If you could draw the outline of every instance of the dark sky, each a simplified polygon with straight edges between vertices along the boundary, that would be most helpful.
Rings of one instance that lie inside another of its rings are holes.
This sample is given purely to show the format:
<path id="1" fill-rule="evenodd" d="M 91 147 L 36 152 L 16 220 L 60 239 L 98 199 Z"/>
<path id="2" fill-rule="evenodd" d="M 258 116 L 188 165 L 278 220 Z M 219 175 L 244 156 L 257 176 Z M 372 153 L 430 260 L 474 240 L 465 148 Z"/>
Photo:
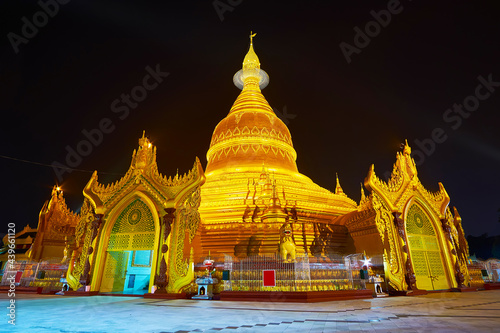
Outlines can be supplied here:
<path id="1" fill-rule="evenodd" d="M 281 113 L 291 115 L 286 119 L 298 156 L 297 163 L 300 171 L 325 188 L 334 189 L 336 171 L 346 194 L 358 202 L 360 195 L 359 187 L 373 162 L 380 177 L 391 170 L 400 145 L 406 138 L 415 151 L 418 147 L 417 141 L 425 143 L 428 154 L 419 154 L 419 178 L 429 191 L 436 191 L 441 181 L 462 216 L 466 235 L 499 234 L 500 138 L 499 131 L 500 81 L 498 5 L 493 1 L 401 1 L 399 5 L 393 1 L 134 1 L 72 1 L 59 7 L 53 17 L 44 17 L 37 1 L 3 1 L 0 5 L 2 46 L 0 56 L 1 155 L 49 165 L 55 161 L 66 165 L 67 149 L 87 148 L 88 155 L 73 163 L 74 168 L 91 171 L 100 170 L 100 182 L 114 181 L 128 169 L 132 152 L 144 129 L 157 147 L 158 167 L 163 174 L 183 173 L 190 169 L 197 155 L 206 167 L 206 155 L 213 129 L 228 112 L 239 92 L 231 78 L 240 68 L 247 49 L 250 30 L 257 32 L 254 44 L 263 69 L 270 75 L 270 84 L 263 92 L 270 104 Z M 58 179 L 51 167 L 0 158 L 2 181 L 2 234 L 8 222 L 36 227 L 39 211 Z M 170 73 L 126 115 L 120 95 L 139 91 L 149 67 Z M 91 176 L 90 172 L 75 171 L 61 175 L 66 199 L 72 209 L 78 210 L 83 199 L 82 189 Z M 112 130 L 90 148 L 81 146 L 85 130 L 90 132 L 106 121 Z M 369 42 L 358 36 L 355 44 L 356 26 L 364 32 L 368 22 Z M 343 41 L 353 51 L 348 62 L 340 46 Z M 372 11 L 386 21 L 377 31 Z M 35 20 L 39 26 L 36 33 L 28 27 Z M 478 87 L 482 81 L 493 81 L 486 87 Z M 388 22 L 387 7 L 393 11 Z"/>

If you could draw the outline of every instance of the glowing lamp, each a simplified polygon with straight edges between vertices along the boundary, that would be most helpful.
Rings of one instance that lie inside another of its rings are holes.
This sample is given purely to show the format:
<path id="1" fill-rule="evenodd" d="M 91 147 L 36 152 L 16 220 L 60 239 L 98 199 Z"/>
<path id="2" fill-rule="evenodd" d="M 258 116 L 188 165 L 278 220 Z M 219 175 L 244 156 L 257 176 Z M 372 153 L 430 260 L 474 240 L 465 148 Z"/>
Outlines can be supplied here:
<path id="1" fill-rule="evenodd" d="M 364 266 L 368 267 L 371 263 L 371 258 L 364 258 L 366 259 L 362 260 Z"/>

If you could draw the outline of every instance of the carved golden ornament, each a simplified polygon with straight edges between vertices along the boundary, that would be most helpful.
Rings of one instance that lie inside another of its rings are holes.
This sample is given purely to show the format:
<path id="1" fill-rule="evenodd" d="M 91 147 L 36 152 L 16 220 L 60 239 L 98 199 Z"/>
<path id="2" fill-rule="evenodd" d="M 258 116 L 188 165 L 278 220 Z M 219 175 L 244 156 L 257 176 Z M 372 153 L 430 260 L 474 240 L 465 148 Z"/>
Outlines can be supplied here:
<path id="1" fill-rule="evenodd" d="M 91 248 L 92 238 L 92 223 L 94 219 L 94 215 L 91 210 L 87 210 L 83 216 L 82 214 L 77 230 L 81 230 L 80 231 L 82 235 L 79 239 L 83 238 L 83 246 L 77 250 L 74 250 L 78 253 L 75 257 L 74 261 L 75 265 L 72 270 L 69 267 L 68 274 L 68 282 L 70 286 L 74 291 L 81 287 L 80 280 L 84 270 L 87 259 L 89 255 L 89 249 Z M 81 244 L 81 239 L 78 243 Z M 88 209 L 88 205 L 86 209 Z"/>
<path id="2" fill-rule="evenodd" d="M 154 246 L 155 236 L 155 227 L 153 214 L 148 207 L 142 200 L 138 198 L 133 201 L 126 207 L 122 211 L 115 221 L 110 221 L 114 224 L 109 237 L 108 250 L 122 251 L 137 250 L 152 250 Z"/>
<path id="3" fill-rule="evenodd" d="M 457 233 L 457 237 L 458 241 L 456 243 L 457 248 L 456 250 L 457 254 L 457 258 L 459 262 L 460 270 L 465 280 L 464 282 L 466 286 L 470 279 L 470 275 L 467 264 L 468 264 L 469 252 L 468 242 L 467 241 L 462 226 L 462 221 L 457 209 L 454 206 L 454 214 L 453 221 L 449 222 L 454 226 Z"/>
<path id="4" fill-rule="evenodd" d="M 406 219 L 407 223 L 407 232 L 413 234 L 419 234 L 429 236 L 435 236 L 435 232 L 431 222 L 424 211 L 418 206 L 418 205 L 414 204 L 409 208 Z"/>
<path id="5" fill-rule="evenodd" d="M 201 201 L 200 190 L 200 185 L 194 187 L 179 199 L 180 205 L 175 216 L 175 221 L 172 223 L 173 229 L 171 230 L 170 243 L 168 255 L 168 275 L 169 279 L 167 289 L 168 292 L 178 292 L 194 279 L 193 249 L 191 246 L 189 258 L 184 258 L 184 248 L 189 247 L 195 236 L 200 223 L 200 216 L 198 210 Z M 189 245 L 185 243 L 186 230 L 188 234 Z"/>
<path id="6" fill-rule="evenodd" d="M 385 237 L 386 231 L 388 227 L 387 222 L 391 220 L 390 216 L 390 212 L 387 211 L 383 206 L 379 198 L 375 195 L 374 194 L 372 201 L 373 208 L 376 214 L 375 217 L 375 221 L 377 229 L 379 233 L 380 237 L 382 243 L 385 243 Z M 389 227 L 390 229 L 390 224 Z"/>
<path id="7" fill-rule="evenodd" d="M 439 191 L 433 193 L 429 191 L 423 186 L 418 178 L 416 166 L 414 160 L 410 155 L 411 149 L 406 142 L 403 152 L 398 152 L 396 161 L 390 179 L 386 182 L 377 177 L 374 170 L 374 165 L 371 166 L 364 184 L 371 192 L 375 191 L 389 206 L 391 212 L 402 212 L 409 199 L 413 196 L 419 196 L 423 198 L 436 215 L 440 218 L 444 217 L 450 199 L 442 183 L 438 183 L 439 187 Z"/>
<path id="8" fill-rule="evenodd" d="M 57 190 L 58 187 L 54 186 L 51 198 L 48 202 L 46 202 L 40 213 L 39 221 L 39 225 L 43 226 L 44 230 L 38 230 L 44 233 L 44 238 L 47 239 L 61 241 L 65 240 L 65 237 L 73 236 L 74 232 L 79 220 L 79 216 L 68 208 L 61 190 Z"/>
<path id="9" fill-rule="evenodd" d="M 199 206 L 201 201 L 200 188 L 198 187 L 189 194 L 184 204 L 184 208 L 181 213 L 185 222 L 186 229 L 189 231 L 189 240 L 191 243 L 194 238 L 199 226 L 200 222 L 200 215 L 198 211 Z"/>
<path id="10" fill-rule="evenodd" d="M 105 185 L 98 182 L 97 172 L 94 172 L 89 182 L 84 189 L 84 195 L 91 200 L 99 211 L 105 211 L 113 207 L 124 198 L 136 189 L 140 185 L 144 188 L 148 196 L 155 200 L 159 206 L 164 206 L 166 202 L 176 197 L 185 187 L 199 179 L 203 173 L 200 161 L 196 158 L 193 168 L 186 174 L 167 177 L 159 173 L 156 161 L 156 148 L 143 133 L 143 137 L 139 139 L 139 148 L 133 152 L 131 164 L 129 169 L 123 177 L 117 181 L 113 183 Z"/>
<path id="11" fill-rule="evenodd" d="M 388 278 L 390 285 L 396 290 L 405 290 L 404 268 L 404 262 L 406 259 L 404 254 L 401 250 L 402 243 L 398 234 L 397 228 L 394 224 L 394 218 L 386 202 L 379 196 L 375 193 L 372 193 L 372 205 L 376 213 L 375 220 L 379 234 L 384 245 L 384 249 L 385 257 L 389 267 Z"/>
<path id="12" fill-rule="evenodd" d="M 111 233 L 125 233 L 148 232 L 154 232 L 154 219 L 152 214 L 150 210 L 147 206 L 141 199 L 137 198 L 128 205 L 120 214 L 114 223 Z"/>

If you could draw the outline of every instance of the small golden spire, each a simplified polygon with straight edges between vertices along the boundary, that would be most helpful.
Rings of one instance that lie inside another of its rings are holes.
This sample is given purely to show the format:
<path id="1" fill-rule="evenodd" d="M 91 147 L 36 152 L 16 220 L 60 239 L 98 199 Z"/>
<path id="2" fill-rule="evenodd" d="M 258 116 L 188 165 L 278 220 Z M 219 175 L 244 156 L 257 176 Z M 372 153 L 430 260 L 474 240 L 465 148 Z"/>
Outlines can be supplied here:
<path id="1" fill-rule="evenodd" d="M 253 48 L 253 39 L 256 35 L 256 33 L 251 32 L 249 37 L 250 39 L 250 44 L 249 49 L 246 55 L 245 55 L 241 70 L 236 73 L 233 77 L 233 83 L 239 88 L 243 90 L 254 90 L 259 91 L 265 88 L 269 82 L 269 77 L 266 72 L 260 69 L 260 62 L 258 57 Z"/>
<path id="2" fill-rule="evenodd" d="M 361 196 L 360 203 L 362 203 L 365 199 L 365 192 L 363 187 L 363 183 L 361 183 Z"/>
<path id="3" fill-rule="evenodd" d="M 345 193 L 344 193 L 342 188 L 341 188 L 338 176 L 338 173 L 336 173 L 336 185 L 335 194 L 341 195 L 345 195 Z"/>
<path id="4" fill-rule="evenodd" d="M 143 130 L 142 136 L 139 140 L 139 145 L 142 147 L 140 148 L 144 147 L 148 147 L 149 141 L 147 137 L 145 135 L 145 130 Z"/>
<path id="5" fill-rule="evenodd" d="M 458 212 L 457 208 L 455 206 L 453 207 L 454 211 L 454 219 L 459 222 L 461 222 L 462 218 L 461 220 L 461 217 Z"/>
<path id="6" fill-rule="evenodd" d="M 405 145 L 404 143 L 403 153 L 406 155 L 411 155 L 411 148 L 408 143 L 406 138 L 405 140 Z"/>
<path id="7" fill-rule="evenodd" d="M 251 32 L 250 37 L 250 45 L 249 50 L 244 59 L 243 64 L 243 70 L 249 70 L 260 69 L 260 61 L 253 48 L 253 37 L 257 35 L 256 34 Z"/>

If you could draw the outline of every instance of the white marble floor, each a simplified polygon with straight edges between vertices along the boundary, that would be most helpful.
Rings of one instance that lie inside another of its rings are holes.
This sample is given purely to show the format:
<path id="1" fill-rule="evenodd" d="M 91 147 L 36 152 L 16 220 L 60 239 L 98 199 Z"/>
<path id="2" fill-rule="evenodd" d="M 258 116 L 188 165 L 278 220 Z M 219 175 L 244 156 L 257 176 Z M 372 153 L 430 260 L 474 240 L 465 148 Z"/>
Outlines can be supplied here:
<path id="1" fill-rule="evenodd" d="M 363 300 L 327 302 L 309 304 L 277 302 L 260 303 L 256 302 L 239 302 L 144 299 L 140 297 L 101 296 L 81 297 L 30 295 L 16 295 L 16 326 L 8 324 L 8 312 L 9 298 L 6 293 L 0 294 L 0 307 L 5 314 L 0 325 L 0 332 L 28 332 L 32 333 L 75 332 L 234 332 L 353 332 L 500 332 L 500 290 L 466 293 L 439 293 L 410 297 L 391 297 Z"/>

